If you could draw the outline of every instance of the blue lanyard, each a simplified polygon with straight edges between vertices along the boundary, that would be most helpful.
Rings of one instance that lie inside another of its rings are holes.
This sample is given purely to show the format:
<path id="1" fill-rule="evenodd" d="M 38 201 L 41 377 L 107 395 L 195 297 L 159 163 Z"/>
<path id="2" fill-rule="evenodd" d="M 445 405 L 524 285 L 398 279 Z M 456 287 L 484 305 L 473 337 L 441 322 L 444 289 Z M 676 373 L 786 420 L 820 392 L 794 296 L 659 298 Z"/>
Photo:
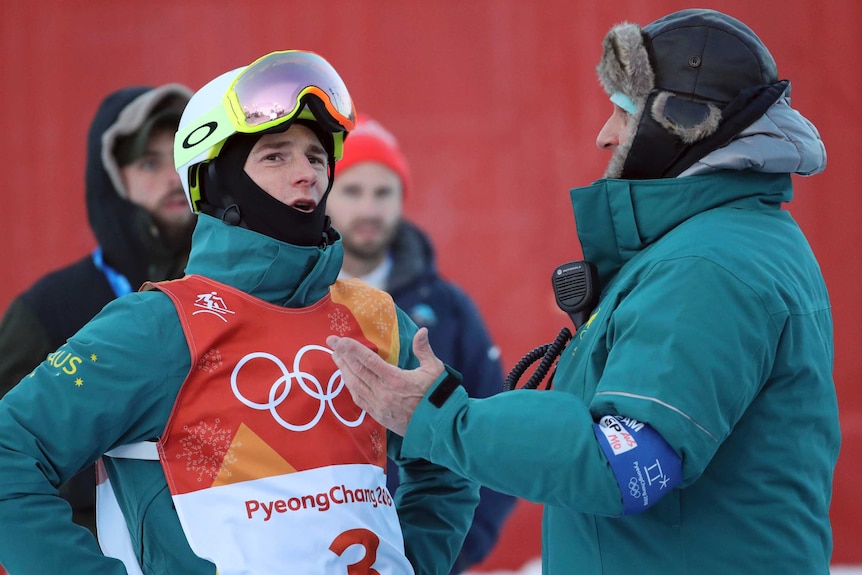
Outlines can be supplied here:
<path id="1" fill-rule="evenodd" d="M 96 267 L 105 275 L 117 297 L 123 296 L 132 292 L 131 285 L 127 278 L 109 266 L 104 261 L 101 247 L 99 246 L 93 251 L 92 256 L 93 261 Z"/>

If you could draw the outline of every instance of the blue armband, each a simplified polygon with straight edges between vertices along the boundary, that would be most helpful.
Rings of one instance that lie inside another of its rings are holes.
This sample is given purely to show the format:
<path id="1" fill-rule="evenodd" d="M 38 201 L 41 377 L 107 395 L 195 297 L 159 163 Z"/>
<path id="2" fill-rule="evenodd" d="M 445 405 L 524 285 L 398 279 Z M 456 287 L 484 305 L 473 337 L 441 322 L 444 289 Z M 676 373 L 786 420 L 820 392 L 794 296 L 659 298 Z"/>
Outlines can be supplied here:
<path id="1" fill-rule="evenodd" d="M 682 466 L 680 458 L 658 432 L 647 424 L 622 416 L 605 415 L 594 426 L 594 432 L 610 464 L 616 478 L 622 496 L 624 507 L 623 516 L 639 513 L 649 508 L 661 497 L 680 484 L 682 477 Z"/>

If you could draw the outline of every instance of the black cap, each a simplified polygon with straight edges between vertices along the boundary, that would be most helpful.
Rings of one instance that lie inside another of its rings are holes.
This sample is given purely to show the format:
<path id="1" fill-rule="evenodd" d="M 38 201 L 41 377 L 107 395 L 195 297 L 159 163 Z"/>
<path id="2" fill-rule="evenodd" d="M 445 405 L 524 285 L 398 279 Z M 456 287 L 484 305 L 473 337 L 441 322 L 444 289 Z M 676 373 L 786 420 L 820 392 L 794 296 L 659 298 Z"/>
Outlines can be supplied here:
<path id="1" fill-rule="evenodd" d="M 716 103 L 730 103 L 743 89 L 778 82 L 777 66 L 772 56 L 764 44 L 750 28 L 738 20 L 717 11 L 701 9 L 688 9 L 672 13 L 642 28 L 649 42 L 648 49 L 655 76 L 655 88 Z"/>
<path id="2" fill-rule="evenodd" d="M 130 165 L 145 154 L 152 134 L 161 130 L 175 132 L 179 123 L 183 110 L 172 108 L 164 108 L 154 112 L 150 117 L 146 119 L 139 129 L 131 135 L 118 138 L 114 148 L 114 156 L 119 166 L 124 167 Z"/>

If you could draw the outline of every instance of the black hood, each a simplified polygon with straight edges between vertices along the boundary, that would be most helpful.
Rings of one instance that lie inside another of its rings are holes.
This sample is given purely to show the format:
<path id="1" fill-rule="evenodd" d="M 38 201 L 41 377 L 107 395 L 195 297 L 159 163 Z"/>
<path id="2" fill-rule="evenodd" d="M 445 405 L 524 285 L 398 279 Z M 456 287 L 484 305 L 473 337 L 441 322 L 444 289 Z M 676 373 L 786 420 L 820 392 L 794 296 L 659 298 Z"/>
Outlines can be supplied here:
<path id="1" fill-rule="evenodd" d="M 402 219 L 398 225 L 395 236 L 390 248 L 390 255 L 393 261 L 393 266 L 387 281 L 386 291 L 394 295 L 401 289 L 414 283 L 425 276 L 438 276 L 433 248 L 427 235 L 417 227 L 409 222 Z"/>
<path id="2" fill-rule="evenodd" d="M 191 236 L 175 245 L 170 245 L 161 238 L 151 217 L 145 210 L 125 199 L 125 191 L 119 188 L 119 170 L 110 150 L 102 148 L 112 145 L 116 137 L 134 132 L 152 111 L 163 106 L 184 106 L 191 94 L 188 88 L 174 83 L 160 87 L 137 86 L 121 89 L 107 96 L 100 105 L 91 124 L 87 138 L 87 153 L 85 177 L 87 210 L 90 226 L 103 252 L 105 262 L 126 277 L 135 290 L 145 281 L 169 279 L 181 275 L 187 259 Z"/>

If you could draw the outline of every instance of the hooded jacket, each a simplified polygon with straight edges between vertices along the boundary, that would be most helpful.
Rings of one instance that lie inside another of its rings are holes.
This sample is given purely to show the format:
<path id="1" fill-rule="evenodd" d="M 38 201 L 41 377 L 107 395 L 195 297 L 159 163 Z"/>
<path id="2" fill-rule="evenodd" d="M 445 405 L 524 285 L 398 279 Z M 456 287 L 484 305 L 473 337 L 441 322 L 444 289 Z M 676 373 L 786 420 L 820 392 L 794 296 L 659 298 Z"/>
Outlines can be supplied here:
<path id="1" fill-rule="evenodd" d="M 490 396 L 502 391 L 503 377 L 498 348 L 493 343 L 475 304 L 460 287 L 443 279 L 437 269 L 433 248 L 426 234 L 406 220 L 401 220 L 389 252 L 393 263 L 384 288 L 418 326 L 428 328 L 430 344 L 439 358 L 462 374 L 465 388 L 471 397 L 482 398 Z M 481 561 L 492 551 L 507 517 L 515 505 L 515 498 L 483 487 L 480 491 L 480 502 L 474 514 L 473 522 L 452 572 L 457 573 Z M 396 465 L 390 461 L 387 482 L 390 490 L 393 494 L 399 483 Z"/>
<path id="2" fill-rule="evenodd" d="M 87 209 L 90 226 L 102 251 L 104 262 L 127 279 L 133 290 L 148 279 L 157 281 L 181 276 L 187 259 L 190 239 L 179 245 L 170 245 L 160 238 L 148 212 L 127 200 L 119 174 L 119 168 L 111 152 L 117 136 L 135 132 L 155 106 L 171 104 L 179 105 L 189 99 L 191 92 L 185 87 L 175 83 L 158 87 L 129 87 L 112 93 L 101 103 L 88 132 L 85 176 Z M 4 395 L 34 368 L 117 296 L 104 272 L 95 265 L 92 255 L 88 254 L 75 262 L 45 275 L 12 301 L 0 324 L 0 397 Z M 64 495 L 73 505 L 76 520 L 94 529 L 94 471 L 89 468 L 64 488 Z"/>
<path id="3" fill-rule="evenodd" d="M 173 303 L 163 292 L 137 292 L 116 299 L 0 402 L 0 525 L 16 525 L 16 537 L 0 537 L 0 561 L 14 574 L 66 573 L 70 575 L 125 574 L 123 564 L 103 556 L 94 538 L 69 522 L 55 489 L 76 472 L 116 446 L 157 439 L 164 429 L 178 393 L 190 369 L 190 351 Z M 199 215 L 187 272 L 208 277 L 270 303 L 291 308 L 307 307 L 326 296 L 340 269 L 343 254 L 340 240 L 326 249 L 292 246 L 240 227 L 228 226 L 211 217 Z M 476 485 L 449 471 L 420 460 L 404 460 L 399 453 L 402 438 L 388 434 L 389 455 L 401 462 L 403 484 L 395 498 L 408 556 L 418 573 L 446 573 L 460 546 L 478 497 Z M 214 565 L 193 555 L 184 536 L 159 462 L 108 458 L 104 463 L 129 526 L 131 539 L 145 574 L 213 575 Z M 411 343 L 417 327 L 399 310 L 400 367 L 418 367 Z"/>
<path id="4" fill-rule="evenodd" d="M 742 574 L 761 571 L 828 575 L 832 544 L 829 516 L 833 472 L 840 444 L 837 404 L 832 375 L 833 349 L 830 301 L 819 266 L 801 230 L 782 205 L 793 198 L 790 171 L 819 172 L 825 167 L 825 153 L 816 130 L 798 114 L 772 114 L 782 124 L 753 130 L 703 159 L 698 176 L 636 181 L 607 179 L 570 191 L 584 257 L 598 267 L 602 291 L 598 305 L 561 354 L 552 391 L 514 391 L 477 401 L 458 388 L 439 409 L 427 400 L 436 387 L 421 401 L 406 431 L 403 453 L 432 460 L 488 486 L 544 504 L 542 572 L 603 574 L 634 572 L 645 575 Z M 608 460 L 595 437 L 593 424 L 606 414 L 627 416 L 652 426 L 682 460 L 682 483 L 640 514 L 623 516 L 621 491 Z M 488 442 L 490 434 L 507 438 L 506 442 Z M 782 142 L 755 135 L 768 133 Z"/>
<path id="5" fill-rule="evenodd" d="M 180 277 L 188 257 L 189 242 L 177 246 L 169 245 L 159 236 L 149 215 L 144 209 L 127 200 L 119 178 L 119 168 L 110 152 L 117 135 L 135 132 L 145 118 L 144 112 L 165 101 L 189 99 L 190 91 L 181 85 L 170 84 L 159 88 L 131 87 L 112 93 L 101 104 L 88 131 L 85 178 L 87 210 L 90 226 L 107 264 L 126 278 L 134 290 L 146 280 L 158 281 Z M 99 311 L 116 296 L 104 273 L 94 265 L 93 257 L 89 254 L 74 263 L 46 275 L 12 301 L 0 327 L 0 352 L 5 359 L 0 365 L 0 395 L 4 394 Z"/>

